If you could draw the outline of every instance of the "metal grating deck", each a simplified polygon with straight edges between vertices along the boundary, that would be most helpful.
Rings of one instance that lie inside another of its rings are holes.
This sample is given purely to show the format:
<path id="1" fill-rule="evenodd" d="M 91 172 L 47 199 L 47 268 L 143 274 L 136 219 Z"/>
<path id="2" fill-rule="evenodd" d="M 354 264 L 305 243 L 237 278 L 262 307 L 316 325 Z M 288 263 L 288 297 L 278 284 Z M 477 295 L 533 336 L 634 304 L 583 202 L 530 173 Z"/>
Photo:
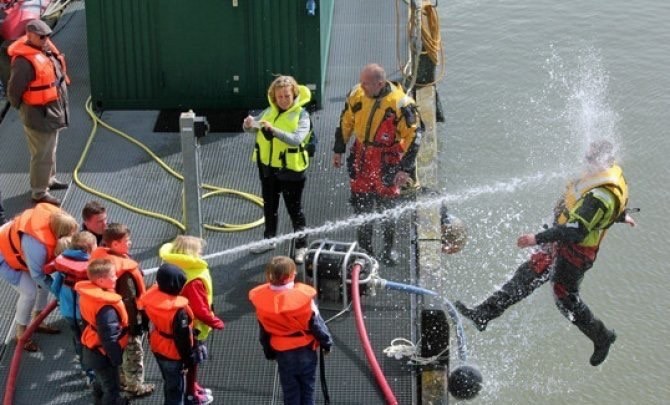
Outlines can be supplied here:
<path id="1" fill-rule="evenodd" d="M 392 78 L 396 77 L 395 10 L 372 1 L 338 0 L 335 10 L 324 108 L 312 116 L 319 139 L 317 155 L 310 170 L 305 198 L 308 227 L 350 216 L 348 185 L 345 171 L 331 168 L 332 139 L 346 92 L 358 79 L 358 72 L 366 62 L 378 62 L 384 65 Z M 274 376 L 274 363 L 265 360 L 257 340 L 257 324 L 247 297 L 249 289 L 263 281 L 262 268 L 271 253 L 256 256 L 240 253 L 210 260 L 210 266 L 215 282 L 215 309 L 226 323 L 225 331 L 213 333 L 209 341 L 210 359 L 201 369 L 199 382 L 213 390 L 216 404 L 260 404 L 281 403 Z M 170 177 L 136 146 L 104 129 L 99 129 L 80 173 L 80 179 L 87 185 L 135 205 L 180 218 L 180 182 Z M 37 336 L 42 352 L 24 356 L 15 399 L 15 404 L 86 404 L 92 402 L 89 393 L 75 368 L 67 325 L 55 314 L 49 318 L 65 332 L 57 336 Z M 60 178 L 69 181 L 83 150 L 92 125 L 83 107 L 89 92 L 84 3 L 76 0 L 69 7 L 56 30 L 55 41 L 67 57 L 73 85 L 70 89 L 72 126 L 62 133 L 58 155 Z M 415 387 L 411 372 L 398 361 L 383 357 L 381 351 L 395 337 L 410 337 L 414 323 L 411 298 L 399 292 L 378 292 L 377 296 L 363 298 L 367 327 L 380 362 L 400 403 L 412 403 Z M 336 344 L 332 354 L 327 358 L 327 375 L 333 404 L 374 404 L 384 402 L 364 359 L 351 313 L 330 323 Z M 204 182 L 257 194 L 261 192 L 255 168 L 249 159 L 253 140 L 249 135 L 241 134 L 209 134 L 201 148 Z M 17 112 L 11 109 L 0 125 L 0 178 L 5 207 L 10 214 L 30 207 L 28 188 L 28 153 Z M 181 166 L 179 134 L 152 133 L 157 111 L 110 111 L 102 113 L 103 120 L 143 142 L 178 172 Z M 106 203 L 110 221 L 127 223 L 133 231 L 133 255 L 145 269 L 158 266 L 157 248 L 178 233 L 177 228 L 165 222 L 138 215 L 112 203 Z M 203 202 L 204 221 L 249 222 L 263 215 L 261 209 L 247 201 L 232 197 L 214 197 Z M 410 219 L 407 215 L 398 221 L 398 246 L 403 246 L 404 262 L 395 268 L 382 270 L 382 277 L 406 283 L 414 279 L 410 272 Z M 261 227 L 249 231 L 229 233 L 206 232 L 207 253 L 217 252 L 262 238 Z M 16 295 L 6 283 L 0 282 L 0 334 L 6 335 L 12 320 Z M 63 207 L 77 217 L 86 201 L 97 198 L 73 185 L 67 192 L 56 192 L 64 201 Z M 159 393 L 132 403 L 160 404 L 162 399 L 160 374 L 152 355 L 146 352 L 146 379 L 157 384 Z M 14 345 L 11 341 L 0 353 L 0 381 L 3 388 Z M 325 235 L 313 235 L 311 239 L 354 240 L 354 229 L 349 229 Z M 280 232 L 291 232 L 287 213 L 281 207 Z M 288 243 L 283 243 L 275 253 L 288 253 Z M 334 312 L 324 310 L 324 317 L 332 316 Z"/>

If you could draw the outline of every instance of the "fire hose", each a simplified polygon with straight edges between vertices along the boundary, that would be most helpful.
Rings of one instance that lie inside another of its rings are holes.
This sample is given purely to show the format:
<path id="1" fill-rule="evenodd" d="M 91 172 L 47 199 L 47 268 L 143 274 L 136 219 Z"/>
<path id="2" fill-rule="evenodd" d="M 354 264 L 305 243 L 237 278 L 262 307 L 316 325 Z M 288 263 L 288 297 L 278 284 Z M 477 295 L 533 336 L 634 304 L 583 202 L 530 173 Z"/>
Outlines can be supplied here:
<path id="1" fill-rule="evenodd" d="M 49 303 L 32 322 L 27 328 L 20 338 L 18 338 L 10 366 L 7 379 L 3 401 L 3 405 L 14 405 L 14 395 L 16 387 L 16 382 L 20 366 L 24 343 L 29 339 L 37 328 L 44 320 L 57 306 L 57 301 L 54 300 Z"/>

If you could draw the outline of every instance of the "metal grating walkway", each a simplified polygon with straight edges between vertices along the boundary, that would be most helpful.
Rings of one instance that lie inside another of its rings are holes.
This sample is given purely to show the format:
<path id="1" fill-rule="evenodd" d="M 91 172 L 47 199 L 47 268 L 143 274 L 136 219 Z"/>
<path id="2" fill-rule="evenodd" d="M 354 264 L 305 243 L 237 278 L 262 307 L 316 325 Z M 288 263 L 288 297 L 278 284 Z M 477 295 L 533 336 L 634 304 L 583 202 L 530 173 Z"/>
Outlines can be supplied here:
<path id="1" fill-rule="evenodd" d="M 395 10 L 372 1 L 338 0 L 335 11 L 324 108 L 313 116 L 319 139 L 317 155 L 310 170 L 305 198 L 308 227 L 350 216 L 348 182 L 344 171 L 331 168 L 332 139 L 346 92 L 358 79 L 358 72 L 366 62 L 378 62 L 386 66 L 392 77 L 396 77 Z M 265 360 L 257 340 L 257 324 L 247 297 L 248 290 L 263 281 L 263 267 L 271 253 L 256 256 L 240 253 L 210 260 L 210 266 L 215 282 L 215 309 L 226 323 L 225 331 L 213 333 L 209 341 L 210 358 L 200 371 L 200 382 L 213 390 L 216 404 L 261 404 L 280 403 L 280 390 L 274 377 L 274 363 Z M 100 128 L 80 173 L 81 182 L 129 203 L 180 218 L 180 182 L 169 176 L 140 149 L 109 131 Z M 42 352 L 24 355 L 15 398 L 15 404 L 88 404 L 92 399 L 76 369 L 66 324 L 54 313 L 49 319 L 65 332 L 57 336 L 37 336 Z M 75 0 L 70 6 L 56 28 L 55 42 L 67 56 L 74 86 L 70 87 L 72 126 L 62 133 L 58 154 L 60 178 L 69 181 L 89 135 L 91 123 L 83 107 L 89 93 L 84 2 Z M 367 327 L 378 358 L 400 403 L 412 404 L 415 390 L 412 374 L 398 361 L 383 357 L 381 351 L 395 337 L 410 337 L 415 323 L 411 297 L 397 292 L 379 292 L 376 296 L 363 298 Z M 374 404 L 383 402 L 359 344 L 351 312 L 329 324 L 337 344 L 327 360 L 327 374 L 332 402 L 336 404 Z M 255 168 L 249 159 L 253 140 L 248 134 L 209 134 L 202 144 L 203 180 L 208 183 L 258 194 L 260 190 Z M 0 125 L 0 184 L 7 213 L 16 213 L 30 206 L 28 188 L 28 153 L 17 112 L 11 109 Z M 152 133 L 157 111 L 111 111 L 102 113 L 102 120 L 140 140 L 178 172 L 181 168 L 179 134 Z M 107 202 L 109 221 L 127 223 L 133 231 L 133 255 L 145 269 L 158 266 L 157 252 L 160 245 L 177 235 L 177 228 L 165 222 L 137 215 Z M 203 201 L 204 222 L 250 222 L 262 215 L 260 208 L 244 200 L 231 197 L 214 197 Z M 262 238 L 262 228 L 256 228 L 250 231 L 229 233 L 206 232 L 207 253 L 217 252 Z M 403 246 L 404 262 L 395 268 L 382 270 L 383 278 L 410 283 L 410 217 L 398 220 L 398 246 Z M 6 283 L 0 281 L 0 334 L 5 337 L 12 321 L 16 294 Z M 63 207 L 77 217 L 86 201 L 96 198 L 73 185 L 67 192 L 56 192 L 64 201 Z M 153 356 L 146 352 L 146 379 L 157 384 L 159 393 L 132 403 L 162 404 L 161 378 Z M 0 382 L 3 388 L 15 343 L 0 345 Z M 354 241 L 354 229 L 311 237 L 345 241 Z M 291 232 L 287 212 L 280 208 L 280 232 Z M 275 253 L 288 253 L 288 243 L 283 243 Z M 334 315 L 333 311 L 323 311 L 326 318 Z"/>

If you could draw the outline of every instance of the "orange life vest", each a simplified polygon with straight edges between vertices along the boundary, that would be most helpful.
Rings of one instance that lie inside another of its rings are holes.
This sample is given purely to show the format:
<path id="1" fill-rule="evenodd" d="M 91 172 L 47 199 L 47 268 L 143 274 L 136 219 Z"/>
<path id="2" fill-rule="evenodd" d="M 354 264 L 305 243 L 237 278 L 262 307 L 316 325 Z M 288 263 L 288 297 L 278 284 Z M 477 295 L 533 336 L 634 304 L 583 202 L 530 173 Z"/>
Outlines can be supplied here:
<path id="1" fill-rule="evenodd" d="M 58 99 L 59 95 L 58 88 L 61 84 L 52 59 L 41 50 L 27 44 L 27 35 L 24 35 L 9 46 L 7 51 L 8 55 L 12 57 L 12 62 L 19 56 L 27 59 L 31 64 L 35 71 L 35 79 L 29 83 L 28 87 L 22 97 L 23 101 L 28 105 L 37 106 L 45 105 Z M 58 59 L 63 77 L 67 84 L 71 83 L 66 72 L 67 70 L 64 57 L 50 40 L 46 40 L 51 51 L 52 55 Z"/>
<path id="2" fill-rule="evenodd" d="M 306 346 L 312 344 L 314 349 L 318 344 L 309 329 L 309 321 L 313 314 L 312 301 L 316 294 L 315 290 L 306 284 L 296 283 L 292 289 L 277 291 L 271 290 L 269 282 L 252 289 L 249 293 L 249 298 L 256 309 L 257 316 L 264 329 L 271 335 L 270 342 L 273 349 L 279 351 L 285 351 Z"/>
<path id="3" fill-rule="evenodd" d="M 104 290 L 90 281 L 80 281 L 75 286 L 75 290 L 80 296 L 80 310 L 82 318 L 85 322 L 86 326 L 81 337 L 81 343 L 90 350 L 97 351 L 105 355 L 106 353 L 103 348 L 96 327 L 96 317 L 99 311 L 105 306 L 110 306 L 114 308 L 118 315 L 122 332 L 118 342 L 122 349 L 126 347 L 128 339 L 128 316 L 120 295 L 113 292 Z"/>
<path id="4" fill-rule="evenodd" d="M 98 247 L 91 253 L 90 261 L 97 259 L 106 259 L 111 261 L 115 266 L 117 277 L 120 277 L 127 273 L 131 275 L 134 281 L 136 288 L 136 297 L 140 297 L 146 290 L 143 275 L 139 269 L 138 263 L 128 257 L 124 257 L 111 253 L 109 248 L 102 247 Z"/>
<path id="5" fill-rule="evenodd" d="M 73 286 L 77 282 L 87 280 L 88 278 L 87 272 L 88 264 L 88 260 L 75 260 L 61 255 L 58 256 L 44 268 L 44 273 L 49 274 L 56 272 L 61 272 L 65 276 L 64 283 L 69 286 Z"/>
<path id="6" fill-rule="evenodd" d="M 181 296 L 175 296 L 167 294 L 159 290 L 157 285 L 153 285 L 138 301 L 138 308 L 144 310 L 147 315 L 153 324 L 149 337 L 150 348 L 153 352 L 169 359 L 176 360 L 183 360 L 178 351 L 173 334 L 173 327 L 174 317 L 180 309 L 184 309 L 189 317 L 190 323 L 192 329 L 194 316 L 188 304 L 188 299 Z M 193 346 L 193 339 L 191 335 L 191 346 Z"/>
<path id="7" fill-rule="evenodd" d="M 24 211 L 18 215 L 11 221 L 0 228 L 0 250 L 8 265 L 15 270 L 27 271 L 26 259 L 22 248 L 21 237 L 24 234 L 30 235 L 44 245 L 47 250 L 47 262 L 54 260 L 54 251 L 57 241 L 56 237 L 51 229 L 51 217 L 53 213 L 61 212 L 61 209 L 51 204 L 45 203 L 41 203 L 32 208 Z"/>

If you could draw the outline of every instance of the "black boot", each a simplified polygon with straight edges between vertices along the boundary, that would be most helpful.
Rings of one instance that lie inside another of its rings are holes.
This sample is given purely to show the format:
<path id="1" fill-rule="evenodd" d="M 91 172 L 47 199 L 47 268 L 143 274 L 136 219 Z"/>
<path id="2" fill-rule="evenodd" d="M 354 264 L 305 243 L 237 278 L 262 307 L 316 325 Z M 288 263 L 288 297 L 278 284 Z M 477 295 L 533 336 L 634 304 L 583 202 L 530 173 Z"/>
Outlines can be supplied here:
<path id="1" fill-rule="evenodd" d="M 469 308 L 459 301 L 455 302 L 456 308 L 467 318 L 472 320 L 479 331 L 484 331 L 490 321 L 502 315 L 506 309 L 528 296 L 537 288 L 547 281 L 548 273 L 542 274 L 535 273 L 532 269 L 531 262 L 527 261 L 518 267 L 512 278 L 505 283 L 500 289 L 474 308 Z"/>
<path id="2" fill-rule="evenodd" d="M 608 355 L 610 347 L 616 340 L 617 336 L 614 330 L 609 330 L 605 329 L 605 332 L 599 341 L 594 341 L 594 351 L 590 359 L 590 364 L 595 367 L 599 365 L 604 362 Z"/>
<path id="3" fill-rule="evenodd" d="M 357 233 L 357 240 L 359 248 L 363 250 L 366 253 L 371 256 L 374 254 L 372 245 L 373 228 L 371 224 L 364 224 L 358 228 Z"/>
<path id="4" fill-rule="evenodd" d="M 469 308 L 464 304 L 460 301 L 456 301 L 454 304 L 458 311 L 465 317 L 471 320 L 479 331 L 483 331 L 485 330 L 490 319 L 487 317 L 479 307 Z"/>
<path id="5" fill-rule="evenodd" d="M 565 309 L 567 309 L 567 313 L 571 313 L 573 318 L 568 317 L 580 330 L 585 335 L 593 342 L 594 347 L 594 351 L 590 359 L 591 366 L 599 366 L 607 357 L 611 346 L 615 341 L 617 336 L 614 330 L 607 329 L 603 322 L 594 316 L 586 304 L 577 296 L 570 299 L 565 299 L 556 303 L 565 315 Z"/>

